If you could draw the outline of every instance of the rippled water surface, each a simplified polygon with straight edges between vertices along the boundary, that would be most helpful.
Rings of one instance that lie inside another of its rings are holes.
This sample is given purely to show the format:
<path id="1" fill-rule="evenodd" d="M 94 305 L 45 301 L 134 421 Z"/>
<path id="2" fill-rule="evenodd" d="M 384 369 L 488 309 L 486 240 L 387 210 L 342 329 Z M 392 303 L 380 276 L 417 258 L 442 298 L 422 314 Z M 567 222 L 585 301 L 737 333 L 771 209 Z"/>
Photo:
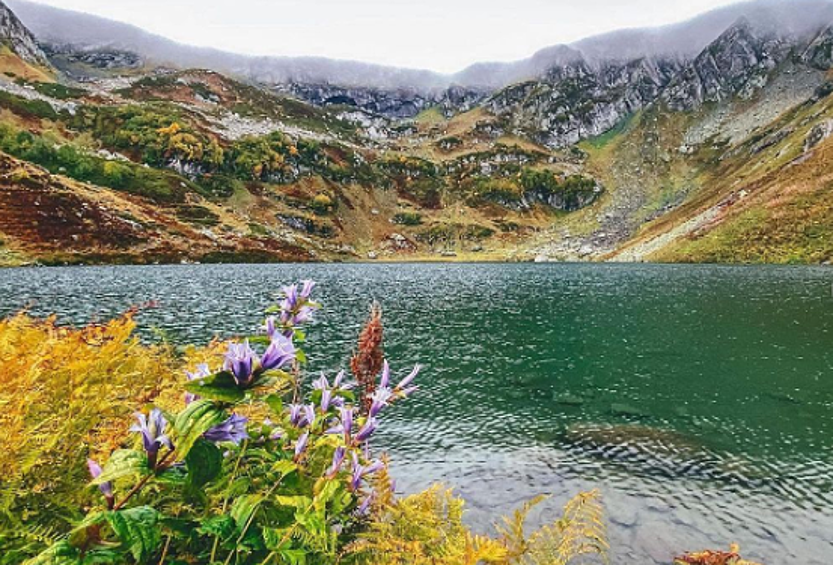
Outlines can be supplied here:
<path id="1" fill-rule="evenodd" d="M 283 282 L 309 277 L 318 280 L 325 309 L 310 334 L 311 367 L 333 369 L 345 363 L 370 301 L 377 298 L 385 309 L 388 357 L 401 372 L 417 361 L 425 364 L 421 394 L 386 417 L 382 440 L 392 455 L 400 489 L 413 490 L 439 480 L 454 486 L 468 501 L 468 521 L 486 531 L 495 517 L 538 493 L 554 496 L 535 516 L 538 521 L 551 517 L 572 492 L 596 486 L 603 491 L 608 512 L 614 564 L 668 563 L 674 551 L 739 542 L 749 557 L 777 565 L 830 565 L 833 555 L 833 270 L 818 268 L 565 265 L 269 265 L 23 269 L 0 271 L 0 316 L 27 306 L 36 314 L 58 313 L 62 321 L 78 324 L 111 316 L 134 304 L 157 299 L 160 307 L 145 311 L 140 320 L 147 339 L 157 339 L 160 330 L 175 342 L 202 342 L 214 335 L 250 331 Z"/>

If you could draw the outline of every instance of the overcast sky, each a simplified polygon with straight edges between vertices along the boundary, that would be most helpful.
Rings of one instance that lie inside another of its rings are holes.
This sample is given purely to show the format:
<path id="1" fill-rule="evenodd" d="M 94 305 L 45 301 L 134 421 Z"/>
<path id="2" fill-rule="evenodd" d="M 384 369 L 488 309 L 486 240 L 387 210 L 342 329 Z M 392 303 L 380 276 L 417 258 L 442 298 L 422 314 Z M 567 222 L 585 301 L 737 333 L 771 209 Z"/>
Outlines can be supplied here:
<path id="1" fill-rule="evenodd" d="M 35 0 L 53 6 L 87 12 L 132 24 L 184 43 L 255 55 L 313 55 L 448 72 L 457 71 L 474 62 L 515 60 L 527 57 L 540 48 L 559 43 L 566 43 L 599 33 L 627 27 L 655 26 L 683 20 L 718 6 L 731 4 L 734 0 Z"/>

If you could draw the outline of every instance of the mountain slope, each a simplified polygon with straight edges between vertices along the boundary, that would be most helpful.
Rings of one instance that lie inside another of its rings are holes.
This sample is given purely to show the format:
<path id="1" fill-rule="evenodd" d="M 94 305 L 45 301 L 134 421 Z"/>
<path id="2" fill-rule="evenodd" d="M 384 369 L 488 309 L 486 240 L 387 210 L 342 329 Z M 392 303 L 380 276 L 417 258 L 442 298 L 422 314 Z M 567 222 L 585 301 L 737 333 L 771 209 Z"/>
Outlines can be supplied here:
<path id="1" fill-rule="evenodd" d="M 306 66 L 287 83 L 244 81 L 214 71 L 157 69 L 143 54 L 125 52 L 120 39 L 72 46 L 49 44 L 46 53 L 56 66 L 84 76 L 60 74 L 61 84 L 46 84 L 22 75 L 13 82 L 0 77 L 0 151 L 5 172 L 0 179 L 0 263 L 51 262 L 416 259 L 623 260 L 826 262 L 833 259 L 829 235 L 830 137 L 833 127 L 833 14 L 827 1 L 796 0 L 805 10 L 789 10 L 783 2 L 764 0 L 719 10 L 666 30 L 631 30 L 549 49 L 523 64 L 531 76 L 503 88 L 462 88 L 439 80 L 438 87 L 415 86 L 415 76 L 380 68 L 377 78 L 354 74 L 355 85 L 307 82 L 321 69 Z M 469 70 L 472 85 L 480 73 L 494 74 L 495 85 L 518 75 L 509 67 L 488 64 Z M 179 48 L 150 37 L 151 45 L 180 58 Z M 252 76 L 248 67 L 233 76 Z"/>

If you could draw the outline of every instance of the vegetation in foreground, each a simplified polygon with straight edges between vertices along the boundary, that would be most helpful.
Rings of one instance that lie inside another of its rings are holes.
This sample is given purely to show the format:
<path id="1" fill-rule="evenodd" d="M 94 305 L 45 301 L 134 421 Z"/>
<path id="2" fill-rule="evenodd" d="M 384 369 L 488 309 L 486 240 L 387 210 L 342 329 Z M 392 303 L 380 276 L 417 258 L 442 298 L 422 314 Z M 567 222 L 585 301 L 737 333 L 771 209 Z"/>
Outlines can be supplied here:
<path id="1" fill-rule="evenodd" d="M 350 363 L 351 380 L 344 371 L 309 382 L 304 377 L 306 335 L 302 327 L 320 306 L 311 299 L 314 283 L 285 287 L 283 301 L 270 314 L 259 334 L 248 339 L 176 351 L 167 346 L 145 346 L 133 335 L 135 311 L 108 323 L 76 330 L 57 327 L 54 319 L 36 321 L 22 314 L 0 322 L 0 425 L 5 431 L 0 452 L 4 486 L 0 501 L 0 562 L 11 564 L 164 563 L 212 563 L 501 564 L 567 564 L 582 556 L 604 560 L 607 548 L 602 508 L 598 492 L 581 493 L 568 502 L 560 519 L 528 535 L 525 530 L 526 515 L 543 497 L 535 498 L 499 524 L 495 538 L 475 535 L 463 523 L 463 501 L 441 485 L 407 497 L 396 496 L 385 458 L 372 446 L 372 439 L 387 412 L 416 392 L 419 367 L 396 379 L 382 349 L 383 328 L 380 311 L 374 307 Z M 730 551 L 685 554 L 675 562 L 684 565 L 745 565 L 734 546 Z M 128 428 L 124 415 L 135 410 L 133 426 Z"/>

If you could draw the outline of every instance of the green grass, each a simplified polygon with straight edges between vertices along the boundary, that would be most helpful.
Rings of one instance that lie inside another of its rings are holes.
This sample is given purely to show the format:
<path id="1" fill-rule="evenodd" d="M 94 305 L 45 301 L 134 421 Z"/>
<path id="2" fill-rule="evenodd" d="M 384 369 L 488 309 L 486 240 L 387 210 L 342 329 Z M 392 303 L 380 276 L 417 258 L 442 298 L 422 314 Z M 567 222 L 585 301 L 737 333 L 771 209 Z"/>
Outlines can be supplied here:
<path id="1" fill-rule="evenodd" d="M 603 134 L 589 139 L 584 142 L 595 149 L 599 149 L 603 148 L 613 141 L 616 137 L 626 132 L 637 114 L 636 113 L 630 114 L 618 122 L 614 127 Z"/>
<path id="2" fill-rule="evenodd" d="M 755 206 L 728 220 L 705 235 L 697 239 L 683 241 L 660 255 L 659 259 L 686 262 L 808 264 L 825 262 L 833 259 L 833 183 L 828 183 L 814 192 L 801 195 L 794 199 L 782 204 L 776 209 Z"/>

